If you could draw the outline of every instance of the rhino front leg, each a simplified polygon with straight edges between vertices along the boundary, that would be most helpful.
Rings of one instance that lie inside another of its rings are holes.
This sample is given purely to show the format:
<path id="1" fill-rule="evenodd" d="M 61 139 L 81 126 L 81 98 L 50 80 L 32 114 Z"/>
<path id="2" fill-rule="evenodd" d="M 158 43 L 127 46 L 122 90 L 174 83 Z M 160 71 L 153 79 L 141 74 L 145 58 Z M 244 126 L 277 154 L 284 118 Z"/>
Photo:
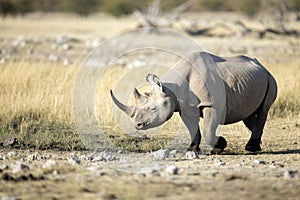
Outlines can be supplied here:
<path id="1" fill-rule="evenodd" d="M 199 146 L 201 141 L 201 136 L 199 126 L 199 117 L 195 117 L 181 113 L 181 117 L 185 125 L 188 129 L 191 137 L 191 143 L 189 149 L 188 147 L 188 151 L 193 151 L 196 153 L 200 153 L 200 151 L 201 151 Z"/>
<path id="2" fill-rule="evenodd" d="M 211 151 L 211 153 L 216 154 L 223 152 L 227 145 L 227 143 L 224 137 L 220 136 L 221 137 L 216 137 L 216 132 L 217 128 L 220 123 L 220 115 L 218 111 L 214 108 L 210 107 L 205 107 L 202 112 L 203 112 L 203 116 L 204 120 L 203 125 L 203 134 L 205 139 L 205 143 L 210 146 L 213 147 Z"/>

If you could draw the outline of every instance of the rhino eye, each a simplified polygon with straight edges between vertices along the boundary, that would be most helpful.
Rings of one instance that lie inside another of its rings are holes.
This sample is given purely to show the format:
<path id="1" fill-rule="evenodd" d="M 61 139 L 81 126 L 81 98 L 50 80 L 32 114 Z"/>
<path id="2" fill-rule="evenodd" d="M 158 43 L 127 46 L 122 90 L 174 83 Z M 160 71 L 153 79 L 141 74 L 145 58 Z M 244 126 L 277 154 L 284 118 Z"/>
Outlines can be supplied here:
<path id="1" fill-rule="evenodd" d="M 163 104 L 164 108 L 165 107 L 168 105 L 168 101 L 164 101 Z"/>
<path id="2" fill-rule="evenodd" d="M 149 109 L 148 110 L 152 111 L 156 111 L 157 109 L 157 107 L 155 106 L 151 106 L 147 108 Z"/>

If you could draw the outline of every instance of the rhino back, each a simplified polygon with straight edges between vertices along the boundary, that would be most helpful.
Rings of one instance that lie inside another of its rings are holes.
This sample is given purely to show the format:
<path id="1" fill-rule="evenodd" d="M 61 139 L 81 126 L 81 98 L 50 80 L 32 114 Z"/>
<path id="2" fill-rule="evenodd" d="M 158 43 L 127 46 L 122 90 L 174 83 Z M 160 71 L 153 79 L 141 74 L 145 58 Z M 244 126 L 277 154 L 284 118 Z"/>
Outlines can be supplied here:
<path id="1" fill-rule="evenodd" d="M 233 123 L 244 119 L 253 114 L 263 101 L 265 96 L 268 89 L 268 82 L 270 74 L 256 59 L 252 59 L 245 56 L 239 56 L 237 57 L 225 58 L 220 62 L 216 62 L 217 66 L 219 69 L 223 80 L 226 93 L 226 111 L 225 124 Z"/>

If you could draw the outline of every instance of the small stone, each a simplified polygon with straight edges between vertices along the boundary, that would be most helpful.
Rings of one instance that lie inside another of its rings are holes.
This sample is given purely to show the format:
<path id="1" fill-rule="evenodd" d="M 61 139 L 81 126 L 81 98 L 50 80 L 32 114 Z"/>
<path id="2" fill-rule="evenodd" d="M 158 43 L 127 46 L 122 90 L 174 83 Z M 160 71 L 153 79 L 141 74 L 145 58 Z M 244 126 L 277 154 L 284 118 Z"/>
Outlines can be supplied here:
<path id="1" fill-rule="evenodd" d="M 29 170 L 29 166 L 22 163 L 17 162 L 16 164 L 12 166 L 12 172 L 15 173 L 16 173 Z"/>
<path id="2" fill-rule="evenodd" d="M 66 51 L 72 48 L 71 47 L 71 46 L 67 44 L 64 44 L 61 46 L 61 50 Z"/>
<path id="3" fill-rule="evenodd" d="M 96 155 L 98 156 L 94 156 L 92 157 L 92 161 L 103 161 L 104 160 L 102 156 L 103 155 Z"/>
<path id="4" fill-rule="evenodd" d="M 4 140 L 4 141 L 0 143 L 0 146 L 7 147 L 9 146 L 12 147 L 18 144 L 18 139 L 14 137 L 10 138 L 8 138 Z"/>
<path id="5" fill-rule="evenodd" d="M 31 154 L 27 156 L 27 160 L 32 161 L 39 159 L 38 158 L 38 152 Z"/>
<path id="6" fill-rule="evenodd" d="M 296 170 L 285 170 L 284 174 L 284 178 L 293 178 L 297 175 L 298 171 Z"/>
<path id="7" fill-rule="evenodd" d="M 10 158 L 17 156 L 17 152 L 16 151 L 12 151 L 7 153 L 7 157 Z"/>
<path id="8" fill-rule="evenodd" d="M 9 169 L 9 166 L 5 164 L 1 164 L 3 165 L 0 165 L 0 172 L 4 172 L 2 171 L 7 170 Z"/>
<path id="9" fill-rule="evenodd" d="M 176 158 L 177 150 L 171 150 L 169 154 L 169 157 L 172 158 Z"/>
<path id="10" fill-rule="evenodd" d="M 187 153 L 186 151 L 185 158 L 188 160 L 190 160 L 198 158 L 197 152 L 196 154 L 194 151 L 188 151 Z"/>
<path id="11" fill-rule="evenodd" d="M 164 160 L 169 157 L 170 152 L 169 149 L 159 149 L 159 150 L 152 152 L 151 155 L 154 159 L 155 160 Z"/>
<path id="12" fill-rule="evenodd" d="M 8 196 L 4 196 L 0 199 L 3 200 L 21 200 L 21 199 L 17 197 Z"/>
<path id="13" fill-rule="evenodd" d="M 102 159 L 100 160 L 105 161 L 112 161 L 120 159 L 116 156 L 111 154 L 110 154 L 106 151 L 104 151 L 101 153 Z"/>
<path id="14" fill-rule="evenodd" d="M 64 66 L 68 66 L 70 63 L 71 62 L 67 59 L 63 59 L 63 64 Z"/>
<path id="15" fill-rule="evenodd" d="M 252 161 L 256 164 L 258 164 L 265 165 L 266 163 L 266 161 L 254 159 L 256 160 Z"/>
<path id="16" fill-rule="evenodd" d="M 55 38 L 55 42 L 59 44 L 62 44 L 68 41 L 68 37 L 64 35 L 60 35 Z"/>
<path id="17" fill-rule="evenodd" d="M 178 174 L 179 168 L 173 165 L 169 165 L 171 166 L 168 166 L 165 170 L 166 173 L 170 175 L 174 175 Z"/>
<path id="18" fill-rule="evenodd" d="M 48 58 L 49 60 L 49 61 L 53 62 L 57 62 L 59 59 L 59 57 L 58 56 L 54 54 L 50 54 Z"/>
<path id="19" fill-rule="evenodd" d="M 68 158 L 68 162 L 73 165 L 78 165 L 82 162 L 81 161 L 77 156 L 73 155 L 72 155 Z"/>
<path id="20" fill-rule="evenodd" d="M 80 156 L 79 159 L 84 160 L 89 160 L 89 161 L 93 160 L 93 159 L 92 155 L 84 155 L 84 154 Z"/>
<path id="21" fill-rule="evenodd" d="M 0 58 L 0 64 L 4 64 L 6 61 L 6 59 L 4 58 Z"/>
<path id="22" fill-rule="evenodd" d="M 225 166 L 227 164 L 225 162 L 221 161 L 220 162 L 216 162 L 214 165 L 218 167 Z"/>
<path id="23" fill-rule="evenodd" d="M 0 155 L 0 161 L 4 160 L 6 158 L 4 156 Z"/>
<path id="24" fill-rule="evenodd" d="M 48 160 L 44 163 L 42 167 L 45 169 L 51 168 L 52 167 L 56 165 L 56 161 L 51 159 Z"/>

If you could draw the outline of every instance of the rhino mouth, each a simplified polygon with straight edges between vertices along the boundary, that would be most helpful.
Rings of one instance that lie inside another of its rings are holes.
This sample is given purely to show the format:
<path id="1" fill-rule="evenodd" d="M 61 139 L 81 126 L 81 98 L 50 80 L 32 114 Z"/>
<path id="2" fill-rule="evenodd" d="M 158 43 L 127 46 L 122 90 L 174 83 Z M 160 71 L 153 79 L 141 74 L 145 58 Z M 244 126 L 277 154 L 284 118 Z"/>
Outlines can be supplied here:
<path id="1" fill-rule="evenodd" d="M 148 122 L 140 122 L 136 124 L 135 128 L 139 130 L 144 129 L 151 123 Z"/>

